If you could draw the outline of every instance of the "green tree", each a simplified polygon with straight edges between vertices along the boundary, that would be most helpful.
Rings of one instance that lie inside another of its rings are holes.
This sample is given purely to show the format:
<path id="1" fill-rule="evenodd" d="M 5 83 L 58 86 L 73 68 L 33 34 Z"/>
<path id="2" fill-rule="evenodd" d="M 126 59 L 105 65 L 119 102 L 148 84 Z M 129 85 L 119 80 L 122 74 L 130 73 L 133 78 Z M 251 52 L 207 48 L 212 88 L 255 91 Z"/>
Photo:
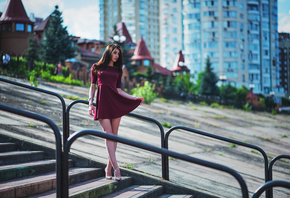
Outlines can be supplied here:
<path id="1" fill-rule="evenodd" d="M 193 92 L 194 88 L 194 84 L 191 80 L 192 77 L 194 77 L 190 74 L 183 74 L 181 75 L 177 75 L 175 78 L 173 83 L 176 88 L 178 89 L 176 90 L 181 90 L 183 89 L 186 93 Z"/>
<path id="2" fill-rule="evenodd" d="M 210 59 L 211 58 L 207 57 L 206 61 L 206 65 L 205 72 L 199 77 L 201 78 L 199 90 L 199 94 L 203 95 L 207 95 L 207 96 L 211 95 L 214 96 L 219 95 L 219 89 L 216 84 L 218 81 L 218 79 L 215 73 L 214 74 L 212 67 L 211 69 L 211 64 Z"/>
<path id="3" fill-rule="evenodd" d="M 236 105 L 238 108 L 242 108 L 243 106 L 246 102 L 246 97 L 249 92 L 249 89 L 247 87 L 243 86 L 237 90 L 237 98 Z"/>
<path id="4" fill-rule="evenodd" d="M 168 75 L 165 81 L 163 89 L 163 94 L 165 98 L 173 98 L 177 97 L 178 94 L 176 92 L 173 85 L 173 80 L 172 75 Z"/>
<path id="5" fill-rule="evenodd" d="M 67 31 L 67 27 L 63 27 L 62 23 L 63 23 L 62 13 L 58 10 L 58 6 L 55 6 L 55 10 L 53 12 L 49 17 L 49 27 L 44 32 L 45 38 L 42 44 L 42 58 L 43 58 L 45 62 L 55 64 L 59 62 L 59 61 L 64 62 L 67 58 L 71 58 L 75 56 L 75 53 L 76 47 L 72 46 L 72 41 L 69 36 Z"/>
<path id="6" fill-rule="evenodd" d="M 30 71 L 32 71 L 34 69 L 35 65 L 35 61 L 39 61 L 40 56 L 39 52 L 40 50 L 40 46 L 39 44 L 34 38 L 30 37 L 28 41 L 29 45 L 29 46 L 25 53 L 25 56 L 27 60 Z"/>
<path id="7" fill-rule="evenodd" d="M 225 102 L 227 102 L 229 100 L 236 101 L 237 97 L 237 88 L 233 86 L 229 83 L 225 85 L 222 85 L 220 88 L 220 95 Z"/>

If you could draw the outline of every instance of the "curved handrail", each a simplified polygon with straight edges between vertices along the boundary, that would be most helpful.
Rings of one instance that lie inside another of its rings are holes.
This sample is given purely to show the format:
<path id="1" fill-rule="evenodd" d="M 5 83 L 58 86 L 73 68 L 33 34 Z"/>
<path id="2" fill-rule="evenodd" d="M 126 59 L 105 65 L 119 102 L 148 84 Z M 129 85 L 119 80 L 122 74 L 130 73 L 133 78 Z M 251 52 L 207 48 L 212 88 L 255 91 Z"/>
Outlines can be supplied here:
<path id="1" fill-rule="evenodd" d="M 169 156 L 189 162 L 204 166 L 225 172 L 233 176 L 237 180 L 241 187 L 243 198 L 249 198 L 247 185 L 241 175 L 233 169 L 226 166 L 200 159 L 189 156 L 175 152 L 167 150 L 168 149 L 161 148 L 140 142 L 135 141 L 125 138 L 95 130 L 87 129 L 76 132 L 70 136 L 64 146 L 63 157 L 65 166 L 64 171 L 65 176 L 64 181 L 64 185 L 67 190 L 64 194 L 64 197 L 68 196 L 68 160 L 68 153 L 72 144 L 76 139 L 85 135 L 92 135 L 110 140 L 143 149 L 157 153 L 162 154 Z"/>
<path id="2" fill-rule="evenodd" d="M 159 127 L 160 133 L 161 143 L 161 147 L 164 147 L 164 130 L 162 125 L 156 120 L 152 118 L 148 117 L 133 113 L 130 113 L 125 116 L 129 116 L 137 118 L 144 120 L 146 120 L 150 122 L 154 123 Z M 76 100 L 74 101 L 68 105 L 67 110 L 67 121 L 68 126 L 67 128 L 69 133 L 69 114 L 70 110 L 72 107 L 74 105 L 78 103 L 89 104 L 89 102 L 85 100 Z M 68 134 L 67 138 L 69 136 Z M 94 105 L 95 107 L 95 102 Z"/>
<path id="3" fill-rule="evenodd" d="M 290 182 L 285 181 L 281 180 L 272 180 L 274 181 L 269 181 L 265 183 L 256 190 L 253 195 L 253 198 L 257 198 L 261 196 L 260 195 L 266 190 L 274 187 L 280 187 L 289 188 L 290 190 Z"/>
<path id="4" fill-rule="evenodd" d="M 57 185 L 57 190 L 56 188 L 57 196 L 58 198 L 62 198 L 63 189 L 62 180 L 63 176 L 62 175 L 62 150 L 61 135 L 59 129 L 54 123 L 53 121 L 46 117 L 41 115 L 26 111 L 19 109 L 14 108 L 7 105 L 4 105 L 0 103 L 0 108 L 1 110 L 20 115 L 44 122 L 49 125 L 54 132 L 56 143 L 56 165 Z"/>
<path id="5" fill-rule="evenodd" d="M 66 121 L 66 114 L 65 116 L 66 112 L 66 105 L 64 100 L 63 97 L 62 97 L 58 94 L 54 92 L 53 92 L 43 89 L 31 86 L 21 83 L 17 82 L 2 78 L 0 78 L 0 82 L 1 81 L 15 85 L 26 88 L 37 91 L 51 95 L 53 95 L 59 98 L 61 102 L 62 106 L 63 118 L 63 131 L 66 131 L 66 123 L 65 125 Z"/>
<path id="6" fill-rule="evenodd" d="M 285 158 L 290 159 L 290 155 L 279 155 L 275 157 L 270 161 L 269 167 L 269 171 L 268 169 L 269 173 L 269 181 L 272 181 L 273 177 L 273 171 L 272 171 L 274 163 L 278 160 L 282 158 Z M 273 191 L 271 187 L 269 190 L 269 198 L 272 198 L 273 196 Z"/>
<path id="7" fill-rule="evenodd" d="M 164 148 L 164 130 L 162 125 L 156 120 L 152 118 L 148 117 L 133 113 L 130 113 L 125 116 L 129 116 L 141 119 L 141 120 L 145 120 L 156 124 L 159 128 L 160 131 L 161 147 Z M 72 106 L 78 103 L 89 104 L 89 102 L 85 100 L 76 100 L 74 101 L 68 105 L 66 112 L 66 121 L 67 123 L 66 128 L 67 130 L 63 132 L 64 140 L 64 145 L 70 133 L 69 117 L 69 113 Z M 162 155 L 162 178 L 164 178 L 166 173 L 165 165 L 166 157 L 167 156 Z M 95 107 L 95 103 L 93 103 L 94 105 Z"/>
<path id="8" fill-rule="evenodd" d="M 268 180 L 268 159 L 266 154 L 263 149 L 260 148 L 260 147 L 242 142 L 231 139 L 216 135 L 212 134 L 202 131 L 195 129 L 190 128 L 182 126 L 176 126 L 171 128 L 170 128 L 168 132 L 166 133 L 165 138 L 165 148 L 168 149 L 168 138 L 172 131 L 179 129 L 185 130 L 190 132 L 197 133 L 197 134 L 213 138 L 228 142 L 251 148 L 258 150 L 262 154 L 264 158 L 265 170 L 265 182 L 269 181 Z M 169 169 L 168 158 L 167 156 L 166 163 L 166 171 L 167 169 L 166 178 L 168 181 L 169 177 Z"/>

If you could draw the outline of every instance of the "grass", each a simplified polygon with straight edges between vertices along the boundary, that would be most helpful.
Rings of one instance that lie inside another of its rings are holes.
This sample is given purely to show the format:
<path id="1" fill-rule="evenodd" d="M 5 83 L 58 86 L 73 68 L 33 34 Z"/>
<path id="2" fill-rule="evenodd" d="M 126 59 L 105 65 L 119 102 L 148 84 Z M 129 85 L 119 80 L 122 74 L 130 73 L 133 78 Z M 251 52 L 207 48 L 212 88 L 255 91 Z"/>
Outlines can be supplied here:
<path id="1" fill-rule="evenodd" d="M 31 124 L 30 122 L 29 127 L 33 127 L 36 128 L 37 126 L 32 123 Z"/>
<path id="2" fill-rule="evenodd" d="M 127 164 L 122 167 L 132 170 L 134 170 L 134 169 L 131 163 L 129 164 Z"/>
<path id="3" fill-rule="evenodd" d="M 281 138 L 285 138 L 289 137 L 285 134 L 281 135 Z"/>
<path id="4" fill-rule="evenodd" d="M 40 100 L 40 104 L 46 104 L 46 102 L 42 100 L 41 102 Z"/>
<path id="5" fill-rule="evenodd" d="M 162 125 L 163 126 L 169 128 L 173 127 L 172 126 L 170 123 L 166 122 L 165 123 L 161 123 Z"/>
<path id="6" fill-rule="evenodd" d="M 231 143 L 230 146 L 230 148 L 234 148 L 238 146 L 237 145 L 233 143 Z"/>
<path id="7" fill-rule="evenodd" d="M 254 134 L 254 137 L 256 137 L 264 141 L 271 141 L 273 139 L 264 137 L 256 136 Z"/>
<path id="8" fill-rule="evenodd" d="M 213 116 L 214 119 L 228 119 L 228 117 L 224 116 Z"/>

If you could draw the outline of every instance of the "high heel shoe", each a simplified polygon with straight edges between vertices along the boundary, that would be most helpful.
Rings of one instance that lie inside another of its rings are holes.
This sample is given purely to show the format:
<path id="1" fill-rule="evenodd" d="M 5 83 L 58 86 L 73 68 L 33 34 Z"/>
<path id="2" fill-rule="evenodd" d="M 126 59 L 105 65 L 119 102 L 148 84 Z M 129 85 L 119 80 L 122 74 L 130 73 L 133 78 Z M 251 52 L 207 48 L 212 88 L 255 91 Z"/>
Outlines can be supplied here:
<path id="1" fill-rule="evenodd" d="M 108 173 L 107 168 L 103 169 L 105 170 L 105 177 L 107 180 L 111 180 L 112 178 L 112 176 L 108 176 L 107 173 L 107 171 Z"/>
<path id="2" fill-rule="evenodd" d="M 121 181 L 122 179 L 121 175 L 120 177 L 116 177 L 116 171 L 118 170 L 115 170 L 114 173 L 114 180 L 117 181 Z M 120 170 L 119 169 L 119 171 L 120 171 Z"/>

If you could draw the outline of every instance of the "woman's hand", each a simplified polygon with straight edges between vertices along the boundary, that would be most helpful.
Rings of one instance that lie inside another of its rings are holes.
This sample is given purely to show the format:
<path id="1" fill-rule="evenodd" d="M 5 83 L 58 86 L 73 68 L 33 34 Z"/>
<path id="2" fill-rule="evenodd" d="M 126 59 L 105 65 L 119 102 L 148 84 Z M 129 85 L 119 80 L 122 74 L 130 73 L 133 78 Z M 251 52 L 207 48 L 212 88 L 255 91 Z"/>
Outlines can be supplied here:
<path id="1" fill-rule="evenodd" d="M 89 115 L 94 116 L 95 110 L 94 106 L 92 105 L 94 104 L 90 104 L 89 107 Z"/>
<path id="2" fill-rule="evenodd" d="M 137 100 L 141 100 L 140 106 L 143 102 L 144 100 L 144 98 L 140 97 L 139 97 L 137 97 Z"/>

